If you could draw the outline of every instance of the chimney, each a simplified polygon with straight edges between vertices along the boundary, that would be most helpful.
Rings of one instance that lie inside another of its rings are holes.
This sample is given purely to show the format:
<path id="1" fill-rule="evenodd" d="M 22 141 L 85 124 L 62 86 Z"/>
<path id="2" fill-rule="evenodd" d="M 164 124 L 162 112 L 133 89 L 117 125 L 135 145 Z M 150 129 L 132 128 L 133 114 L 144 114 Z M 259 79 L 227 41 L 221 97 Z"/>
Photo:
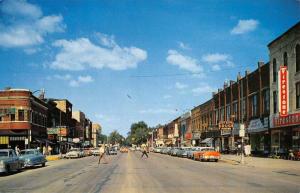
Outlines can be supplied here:
<path id="1" fill-rule="evenodd" d="M 237 79 L 238 82 L 242 77 L 241 78 L 241 74 L 242 73 L 238 72 Z"/>
<path id="2" fill-rule="evenodd" d="M 263 61 L 259 61 L 258 64 L 258 68 L 261 68 L 264 64 L 264 62 Z"/>

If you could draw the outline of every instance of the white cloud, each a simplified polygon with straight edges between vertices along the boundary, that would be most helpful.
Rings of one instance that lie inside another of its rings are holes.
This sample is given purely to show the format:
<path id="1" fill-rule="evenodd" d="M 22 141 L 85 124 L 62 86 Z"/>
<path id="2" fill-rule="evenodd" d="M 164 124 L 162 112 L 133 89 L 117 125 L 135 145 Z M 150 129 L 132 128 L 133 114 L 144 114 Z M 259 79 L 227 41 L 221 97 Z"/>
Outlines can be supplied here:
<path id="1" fill-rule="evenodd" d="M 175 109 L 159 108 L 155 109 L 149 108 L 151 109 L 141 110 L 138 112 L 141 114 L 176 114 L 176 110 Z"/>
<path id="2" fill-rule="evenodd" d="M 214 53 L 210 53 L 212 54 L 206 54 L 202 56 L 202 60 L 210 65 L 213 71 L 217 71 L 221 70 L 223 66 L 230 67 L 234 67 L 234 63 L 232 61 L 232 57 L 230 55 L 226 54 Z"/>
<path id="3" fill-rule="evenodd" d="M 209 63 L 215 63 L 222 62 L 226 61 L 230 59 L 230 56 L 226 54 L 223 54 L 216 53 L 212 54 L 207 54 L 202 56 L 202 60 Z"/>
<path id="4" fill-rule="evenodd" d="M 163 98 L 165 99 L 169 99 L 173 97 L 170 95 L 164 95 Z"/>
<path id="5" fill-rule="evenodd" d="M 247 19 L 249 20 L 239 20 L 237 25 L 232 29 L 230 33 L 234 35 L 247 33 L 248 32 L 254 31 L 257 27 L 259 23 L 259 21 L 257 20 L 251 19 Z"/>
<path id="6" fill-rule="evenodd" d="M 62 15 L 57 15 L 43 16 L 41 9 L 37 6 L 29 3 L 25 0 L 5 0 L 0 5 L 0 10 L 5 18 L 5 23 L 0 21 L 0 46 L 8 48 L 19 47 L 28 47 L 37 45 L 42 43 L 45 41 L 44 39 L 47 34 L 57 32 L 64 32 L 65 26 L 62 21 L 63 19 Z M 25 51 L 30 54 L 33 52 L 27 51 Z"/>
<path id="7" fill-rule="evenodd" d="M 216 91 L 216 89 L 207 84 L 204 83 L 200 85 L 200 86 L 193 89 L 192 90 L 193 94 L 196 96 L 198 96 L 202 94 L 212 93 L 212 92 Z"/>
<path id="8" fill-rule="evenodd" d="M 188 87 L 188 85 L 178 82 L 175 83 L 175 88 L 180 89 L 184 89 Z"/>
<path id="9" fill-rule="evenodd" d="M 61 75 L 57 74 L 53 76 L 55 77 L 54 78 L 62 80 L 69 80 L 73 77 L 69 74 Z"/>
<path id="10" fill-rule="evenodd" d="M 169 64 L 177 66 L 181 69 L 182 69 L 195 73 L 203 72 L 203 69 L 201 65 L 199 65 L 197 60 L 191 57 L 183 55 L 177 51 L 175 50 L 170 50 L 168 51 L 168 55 L 166 59 L 166 60 Z"/>
<path id="11" fill-rule="evenodd" d="M 70 70 L 74 71 L 79 70 L 83 70 L 89 68 L 93 68 L 97 69 L 108 68 L 115 70 L 124 70 L 130 68 L 135 68 L 141 62 L 145 61 L 147 58 L 147 53 L 146 51 L 136 47 L 121 47 L 115 43 L 113 37 L 106 36 L 101 36 L 102 39 L 100 40 L 102 45 L 97 45 L 93 43 L 87 38 L 81 38 L 74 40 L 58 40 L 53 43 L 53 46 L 60 48 L 60 52 L 55 56 L 55 59 L 50 65 L 51 68 L 64 70 Z"/>
<path id="12" fill-rule="evenodd" d="M 72 87 L 78 87 L 83 84 L 89 83 L 94 81 L 92 77 L 88 75 L 86 76 L 79 76 L 76 80 L 74 79 L 70 80 L 69 85 Z"/>
<path id="13" fill-rule="evenodd" d="M 190 49 L 189 45 L 186 44 L 182 42 L 178 42 L 179 47 L 184 50 L 189 50 Z"/>
<path id="14" fill-rule="evenodd" d="M 215 71 L 220 71 L 221 69 L 220 65 L 216 64 L 212 65 L 212 70 Z"/>

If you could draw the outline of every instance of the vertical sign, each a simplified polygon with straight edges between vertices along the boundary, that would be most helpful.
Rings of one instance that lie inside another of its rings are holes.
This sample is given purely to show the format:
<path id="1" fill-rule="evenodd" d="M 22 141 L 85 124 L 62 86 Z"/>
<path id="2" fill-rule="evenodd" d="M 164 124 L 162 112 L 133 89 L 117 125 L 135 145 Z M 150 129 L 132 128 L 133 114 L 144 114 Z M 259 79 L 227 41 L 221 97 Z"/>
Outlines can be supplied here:
<path id="1" fill-rule="evenodd" d="M 286 66 L 280 66 L 279 74 L 278 74 L 279 79 L 278 84 L 278 97 L 279 103 L 278 101 L 279 109 L 280 116 L 287 116 L 288 114 L 288 99 L 289 101 L 288 94 L 289 90 L 288 89 L 288 71 Z"/>

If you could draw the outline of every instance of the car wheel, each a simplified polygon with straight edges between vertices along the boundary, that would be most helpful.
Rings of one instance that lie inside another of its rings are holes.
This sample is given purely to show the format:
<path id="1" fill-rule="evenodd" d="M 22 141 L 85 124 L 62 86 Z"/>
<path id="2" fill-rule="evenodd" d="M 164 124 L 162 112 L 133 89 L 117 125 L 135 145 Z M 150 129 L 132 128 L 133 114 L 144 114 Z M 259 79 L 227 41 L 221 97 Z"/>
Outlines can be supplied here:
<path id="1" fill-rule="evenodd" d="M 9 174 L 10 172 L 10 166 L 8 164 L 6 167 L 6 174 Z"/>
<path id="2" fill-rule="evenodd" d="M 218 159 L 215 159 L 215 162 L 218 162 Z"/>
<path id="3" fill-rule="evenodd" d="M 42 167 L 45 167 L 45 163 L 42 163 Z"/>

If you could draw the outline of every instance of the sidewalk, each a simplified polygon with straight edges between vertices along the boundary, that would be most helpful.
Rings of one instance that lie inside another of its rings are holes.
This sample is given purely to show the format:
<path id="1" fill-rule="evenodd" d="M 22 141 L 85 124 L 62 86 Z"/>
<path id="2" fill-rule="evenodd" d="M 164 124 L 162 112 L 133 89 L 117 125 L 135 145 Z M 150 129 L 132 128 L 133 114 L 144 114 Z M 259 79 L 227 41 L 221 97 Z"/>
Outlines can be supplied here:
<path id="1" fill-rule="evenodd" d="M 245 166 L 256 167 L 264 168 L 269 169 L 281 169 L 294 170 L 300 172 L 300 161 L 296 161 L 280 159 L 265 158 L 257 157 L 244 157 L 245 165 Z M 240 165 L 241 157 L 242 156 L 232 155 L 222 154 L 220 159 L 221 161 L 233 164 Z"/>

